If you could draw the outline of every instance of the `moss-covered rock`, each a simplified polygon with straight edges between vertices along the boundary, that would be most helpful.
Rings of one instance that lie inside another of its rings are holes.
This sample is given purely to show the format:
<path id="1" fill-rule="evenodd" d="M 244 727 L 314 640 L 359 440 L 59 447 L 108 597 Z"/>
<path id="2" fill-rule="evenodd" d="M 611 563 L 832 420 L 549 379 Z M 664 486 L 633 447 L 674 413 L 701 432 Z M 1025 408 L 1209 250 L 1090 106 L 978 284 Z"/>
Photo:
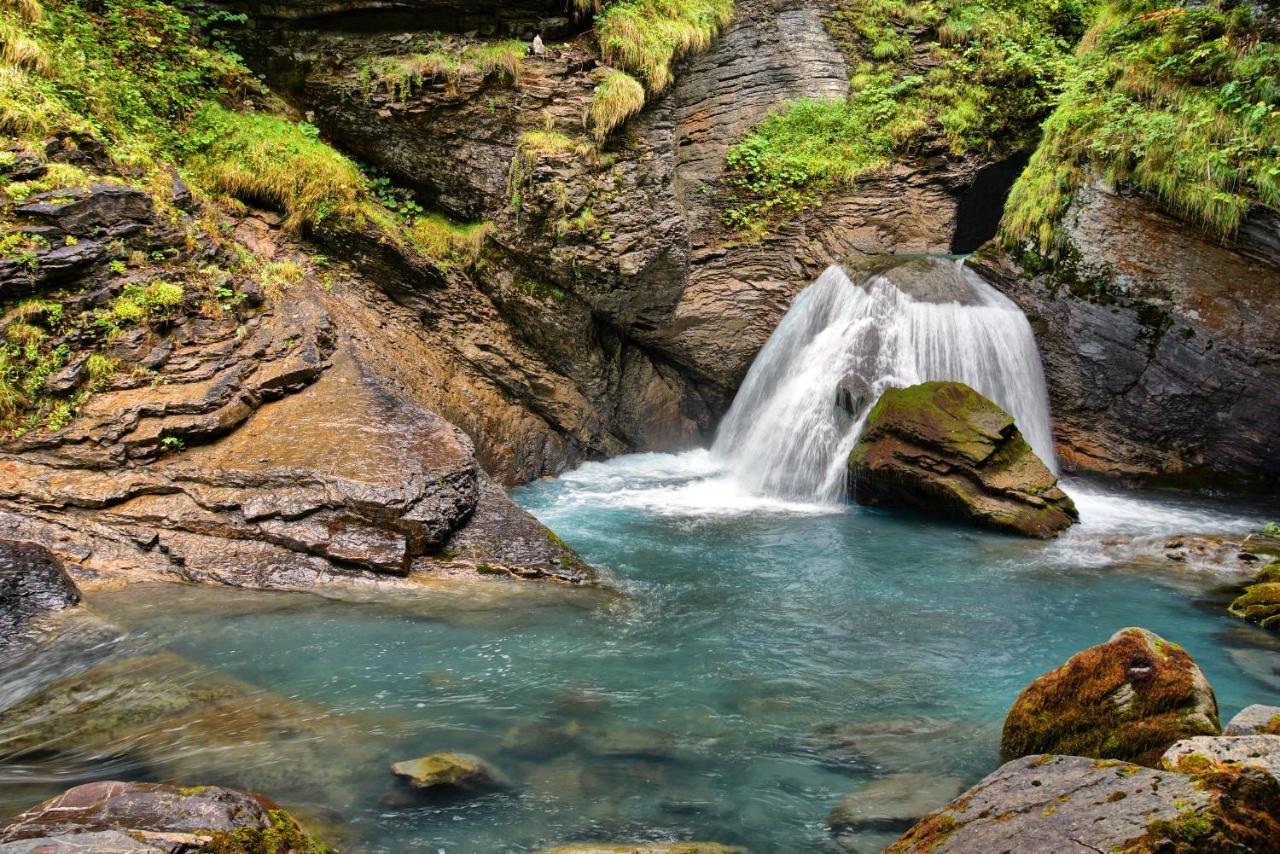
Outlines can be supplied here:
<path id="1" fill-rule="evenodd" d="M 1006 717 L 1000 749 L 1005 760 L 1036 754 L 1061 754 L 1130 761 L 1158 768 L 1161 756 L 1175 741 L 1199 735 L 1218 735 L 1221 730 L 1214 694 L 1206 678 L 1185 649 L 1142 628 L 1126 628 L 1113 635 L 1108 642 L 1082 651 L 1060 667 L 1037 678 L 1021 694 Z"/>
<path id="2" fill-rule="evenodd" d="M 1266 734 L 1280 736 L 1280 707 L 1255 704 L 1245 708 L 1229 721 L 1222 733 L 1227 736 L 1235 736 L 1257 734 Z"/>
<path id="3" fill-rule="evenodd" d="M 391 767 L 393 774 L 407 781 L 413 788 L 424 790 L 459 790 L 473 792 L 482 792 L 510 788 L 510 782 L 501 772 L 478 757 L 468 754 L 448 752 L 440 752 L 416 759 L 394 763 Z"/>
<path id="4" fill-rule="evenodd" d="M 934 381 L 906 388 L 887 389 L 872 409 L 849 460 L 851 497 L 863 504 L 914 508 L 1017 534 L 1051 538 L 1075 522 L 1079 516 L 1071 499 L 1057 487 L 1057 478 L 1034 453 L 1006 411 L 963 383 Z"/>
<path id="5" fill-rule="evenodd" d="M 1280 561 L 1273 561 L 1263 568 L 1244 592 L 1233 601 L 1228 609 L 1231 614 L 1258 624 L 1274 631 L 1280 631 Z"/>

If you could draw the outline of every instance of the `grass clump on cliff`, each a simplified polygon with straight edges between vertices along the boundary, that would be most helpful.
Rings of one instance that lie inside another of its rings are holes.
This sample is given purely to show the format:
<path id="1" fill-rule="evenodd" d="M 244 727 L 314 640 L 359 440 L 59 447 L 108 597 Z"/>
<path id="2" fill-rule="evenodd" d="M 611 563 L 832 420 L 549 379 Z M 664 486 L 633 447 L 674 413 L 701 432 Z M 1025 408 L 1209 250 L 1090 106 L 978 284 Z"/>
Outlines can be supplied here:
<path id="1" fill-rule="evenodd" d="M 1086 0 L 934 0 L 918 4 L 899 0 L 850 0 L 828 19 L 828 29 L 849 57 L 852 73 L 848 99 L 802 99 L 782 106 L 728 153 L 729 182 L 737 202 L 723 217 L 726 224 L 739 230 L 758 233 L 819 200 L 832 187 L 848 183 L 888 166 L 895 155 L 939 150 L 953 155 L 1024 150 L 1034 146 L 1040 122 L 1048 115 L 1069 72 L 1072 47 L 1084 31 L 1089 10 Z"/>
<path id="2" fill-rule="evenodd" d="M 207 104 L 192 117 L 189 167 L 201 185 L 244 201 L 260 204 L 284 211 L 286 228 L 296 231 L 326 223 L 342 224 L 357 221 L 370 201 L 368 180 L 355 163 L 318 139 L 312 126 L 297 124 L 275 115 L 231 112 L 215 104 Z"/>
<path id="3" fill-rule="evenodd" d="M 1126 182 L 1147 193 L 1170 212 L 1195 223 L 1214 236 L 1230 236 L 1254 206 L 1280 208 L 1280 44 L 1249 5 L 1212 0 L 1200 8 L 1186 8 L 1168 0 L 1130 0 L 1108 3 L 1082 45 L 1076 71 L 1058 107 L 1044 127 L 1044 140 L 1011 194 L 1001 229 L 1007 245 L 1027 245 L 1042 253 L 1053 254 L 1061 247 L 1058 226 L 1075 190 L 1094 172 L 1110 182 Z"/>
<path id="4" fill-rule="evenodd" d="M 380 57 L 362 63 L 358 79 L 360 88 L 367 93 L 380 90 L 400 100 L 408 99 L 425 84 L 437 81 L 453 86 L 468 76 L 496 77 L 513 85 L 519 85 L 522 62 L 527 50 L 526 44 L 518 40 L 506 40 L 501 42 L 460 45 L 441 41 L 425 53 Z"/>
<path id="5" fill-rule="evenodd" d="M 589 112 L 590 123 L 597 141 L 602 141 L 616 128 L 629 118 L 642 110 L 645 103 L 645 91 L 641 83 L 629 74 L 619 71 L 610 71 L 595 88 Z"/>
<path id="6" fill-rule="evenodd" d="M 640 78 L 651 92 L 663 91 L 671 83 L 673 63 L 684 55 L 706 49 L 717 34 L 733 17 L 733 0 L 616 0 L 597 15 L 595 29 L 602 53 L 607 62 Z"/>

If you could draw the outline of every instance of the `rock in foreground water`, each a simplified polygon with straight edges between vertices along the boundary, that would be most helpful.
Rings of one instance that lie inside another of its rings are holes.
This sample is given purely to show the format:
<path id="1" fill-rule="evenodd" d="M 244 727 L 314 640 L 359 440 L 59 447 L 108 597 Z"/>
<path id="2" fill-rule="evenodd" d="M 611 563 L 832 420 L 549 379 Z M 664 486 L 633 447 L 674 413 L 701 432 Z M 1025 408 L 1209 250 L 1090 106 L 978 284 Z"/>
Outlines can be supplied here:
<path id="1" fill-rule="evenodd" d="M 871 411 L 849 460 L 851 497 L 863 504 L 916 509 L 1012 533 L 1045 538 L 1054 536 L 1079 519 L 1073 501 L 1057 487 L 1057 478 L 1035 454 L 1019 432 L 1011 416 L 970 387 L 957 382 L 929 382 L 907 388 L 886 390 Z"/>
<path id="2" fill-rule="evenodd" d="M 1142 628 L 1126 628 L 1113 635 L 1108 642 L 1082 651 L 1060 667 L 1037 678 L 1021 694 L 1006 717 L 1000 751 L 1006 760 L 1029 755 L 1054 753 L 1130 761 L 1158 768 L 1161 755 L 1177 740 L 1197 735 L 1219 735 L 1220 729 L 1215 696 L 1205 676 L 1184 649 Z"/>
<path id="3" fill-rule="evenodd" d="M 133 850 L 193 851 L 218 852 L 285 850 L 298 854 L 316 854 L 323 850 L 284 810 L 266 798 L 220 787 L 183 788 L 148 783 L 99 782 L 82 785 L 31 808 L 0 826 L 0 847 L 25 841 L 40 841 L 48 847 L 34 846 L 30 851 L 109 850 L 110 845 L 122 844 L 131 837 L 144 844 Z M 127 834 L 122 841 L 111 836 L 112 832 Z"/>
<path id="4" fill-rule="evenodd" d="M 1197 776 L 1081 757 L 1044 755 L 1017 759 L 1002 766 L 949 805 L 925 817 L 887 850 L 895 854 L 907 852 L 1099 851 L 1149 854 L 1154 851 L 1271 851 L 1280 840 L 1280 787 L 1267 775 L 1248 769 Z"/>
<path id="5" fill-rule="evenodd" d="M 61 560 L 40 545 L 29 542 L 0 540 L 0 643 L 9 638 L 20 624 L 43 612 L 62 610 L 78 603 L 79 593 L 64 568 Z"/>
<path id="6" fill-rule="evenodd" d="M 1280 561 L 1275 561 L 1264 567 L 1240 596 L 1235 599 L 1229 607 L 1229 612 L 1238 617 L 1257 623 L 1264 628 L 1280 632 Z"/>
<path id="7" fill-rule="evenodd" d="M 965 788 L 962 780 L 953 777 L 911 773 L 893 775 L 874 780 L 863 789 L 843 799 L 830 813 L 827 820 L 830 828 L 837 832 L 852 830 L 885 830 L 900 832 L 911 825 L 923 815 L 955 797 Z"/>
<path id="8" fill-rule="evenodd" d="M 482 792 L 510 788 L 510 782 L 502 773 L 478 757 L 465 753 L 442 752 L 411 760 L 394 763 L 391 767 L 392 772 L 415 788 L 424 790 L 449 788 L 473 792 Z"/>

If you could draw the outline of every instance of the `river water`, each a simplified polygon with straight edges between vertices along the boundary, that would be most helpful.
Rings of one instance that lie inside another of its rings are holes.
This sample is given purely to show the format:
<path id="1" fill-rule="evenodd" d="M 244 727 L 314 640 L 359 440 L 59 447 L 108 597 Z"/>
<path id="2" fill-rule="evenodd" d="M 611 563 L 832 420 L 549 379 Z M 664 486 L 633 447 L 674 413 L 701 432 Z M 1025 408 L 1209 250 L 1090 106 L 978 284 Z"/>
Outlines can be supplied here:
<path id="1" fill-rule="evenodd" d="M 53 754 L 0 763 L 0 814 L 16 811 L 77 781 L 117 778 L 224 784 L 265 791 L 321 828 L 331 827 L 345 851 L 523 851 L 566 840 L 713 839 L 766 851 L 818 850 L 833 843 L 823 820 L 838 799 L 890 774 L 921 771 L 972 782 L 996 767 L 1000 723 L 1026 682 L 1125 625 L 1142 625 L 1186 646 L 1208 675 L 1226 717 L 1250 702 L 1280 702 L 1280 644 L 1224 612 L 1230 577 L 1208 567 L 1180 566 L 1128 541 L 1183 530 L 1247 530 L 1263 516 L 1254 512 L 1127 498 L 1070 481 L 1084 524 L 1052 543 L 1025 541 L 883 511 L 759 499 L 740 489 L 708 453 L 642 455 L 596 464 L 518 491 L 517 498 L 602 570 L 616 594 L 500 582 L 338 602 L 314 595 L 171 586 L 97 593 L 88 602 L 123 633 L 71 623 L 60 641 L 2 664 L 0 743 L 53 726 L 54 711 L 15 716 L 14 704 L 58 675 L 145 653 L 123 698 L 132 708 L 182 707 L 176 722 L 112 719 L 113 733 L 76 747 L 73 735 Z M 482 755 L 515 779 L 516 789 L 472 800 L 416 801 L 394 787 L 387 764 L 442 749 Z M 180 700 L 148 694 L 159 683 L 206 691 L 227 679 L 226 699 Z M 894 836 L 884 829 L 855 840 L 857 850 L 874 850 Z"/>

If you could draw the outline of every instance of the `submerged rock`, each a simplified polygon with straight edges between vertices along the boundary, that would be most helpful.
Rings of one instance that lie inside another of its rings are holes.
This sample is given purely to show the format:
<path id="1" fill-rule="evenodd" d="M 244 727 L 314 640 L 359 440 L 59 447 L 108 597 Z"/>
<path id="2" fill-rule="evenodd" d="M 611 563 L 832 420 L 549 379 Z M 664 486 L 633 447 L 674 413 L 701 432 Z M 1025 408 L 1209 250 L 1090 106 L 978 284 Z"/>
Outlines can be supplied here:
<path id="1" fill-rule="evenodd" d="M 424 790 L 439 789 L 454 789 L 478 793 L 511 788 L 511 783 L 501 772 L 483 760 L 470 754 L 442 752 L 411 760 L 394 763 L 391 767 L 392 772 L 415 788 Z"/>
<path id="2" fill-rule="evenodd" d="M 1142 628 L 1126 628 L 1113 635 L 1108 642 L 1078 653 L 1060 667 L 1037 678 L 1021 694 L 1006 717 L 1000 750 L 1004 759 L 1052 753 L 1131 761 L 1157 768 L 1163 752 L 1176 741 L 1193 735 L 1218 735 L 1220 731 L 1216 699 L 1205 676 L 1184 649 Z"/>
<path id="3" fill-rule="evenodd" d="M 1255 704 L 1247 707 L 1230 720 L 1222 732 L 1224 736 L 1233 736 L 1257 734 L 1268 734 L 1280 736 L 1280 707 Z"/>
<path id="4" fill-rule="evenodd" d="M 827 823 L 832 830 L 838 832 L 850 830 L 890 830 L 898 832 L 907 828 L 924 814 L 951 800 L 964 790 L 964 782 L 958 778 L 925 774 L 896 774 L 874 780 L 863 789 L 843 799 L 828 815 Z"/>
<path id="5" fill-rule="evenodd" d="M 298 854 L 309 854 L 323 850 L 288 813 L 264 797 L 218 787 L 182 788 L 157 784 L 108 781 L 84 784 L 31 808 L 0 826 L 0 845 L 38 839 L 49 846 L 17 850 L 46 851 L 72 850 L 109 851 L 107 845 L 120 842 L 109 834 L 118 831 L 145 843 L 145 847 L 118 850 L 143 850 L 229 852 L 286 850 Z"/>
<path id="6" fill-rule="evenodd" d="M 1079 520 L 1073 501 L 1057 487 L 1057 480 L 1019 433 L 1013 419 L 998 406 L 963 383 L 929 382 L 907 388 L 886 390 L 870 413 L 848 462 L 852 497 L 861 504 L 914 508 L 1013 533 L 1049 538 Z"/>
<path id="7" fill-rule="evenodd" d="M 60 560 L 48 550 L 35 543 L 6 540 L 0 540 L 0 644 L 10 639 L 19 626 L 40 613 L 63 610 L 79 603 L 79 593 Z"/>
<path id="8" fill-rule="evenodd" d="M 1280 785 L 1267 775 L 1247 769 L 1198 776 L 1150 769 L 1127 763 L 1096 760 L 1084 757 L 1043 755 L 1012 760 L 946 806 L 925 817 L 887 850 L 894 853 L 1094 850 L 1113 852 L 1192 851 L 1268 851 L 1280 841 Z"/>

